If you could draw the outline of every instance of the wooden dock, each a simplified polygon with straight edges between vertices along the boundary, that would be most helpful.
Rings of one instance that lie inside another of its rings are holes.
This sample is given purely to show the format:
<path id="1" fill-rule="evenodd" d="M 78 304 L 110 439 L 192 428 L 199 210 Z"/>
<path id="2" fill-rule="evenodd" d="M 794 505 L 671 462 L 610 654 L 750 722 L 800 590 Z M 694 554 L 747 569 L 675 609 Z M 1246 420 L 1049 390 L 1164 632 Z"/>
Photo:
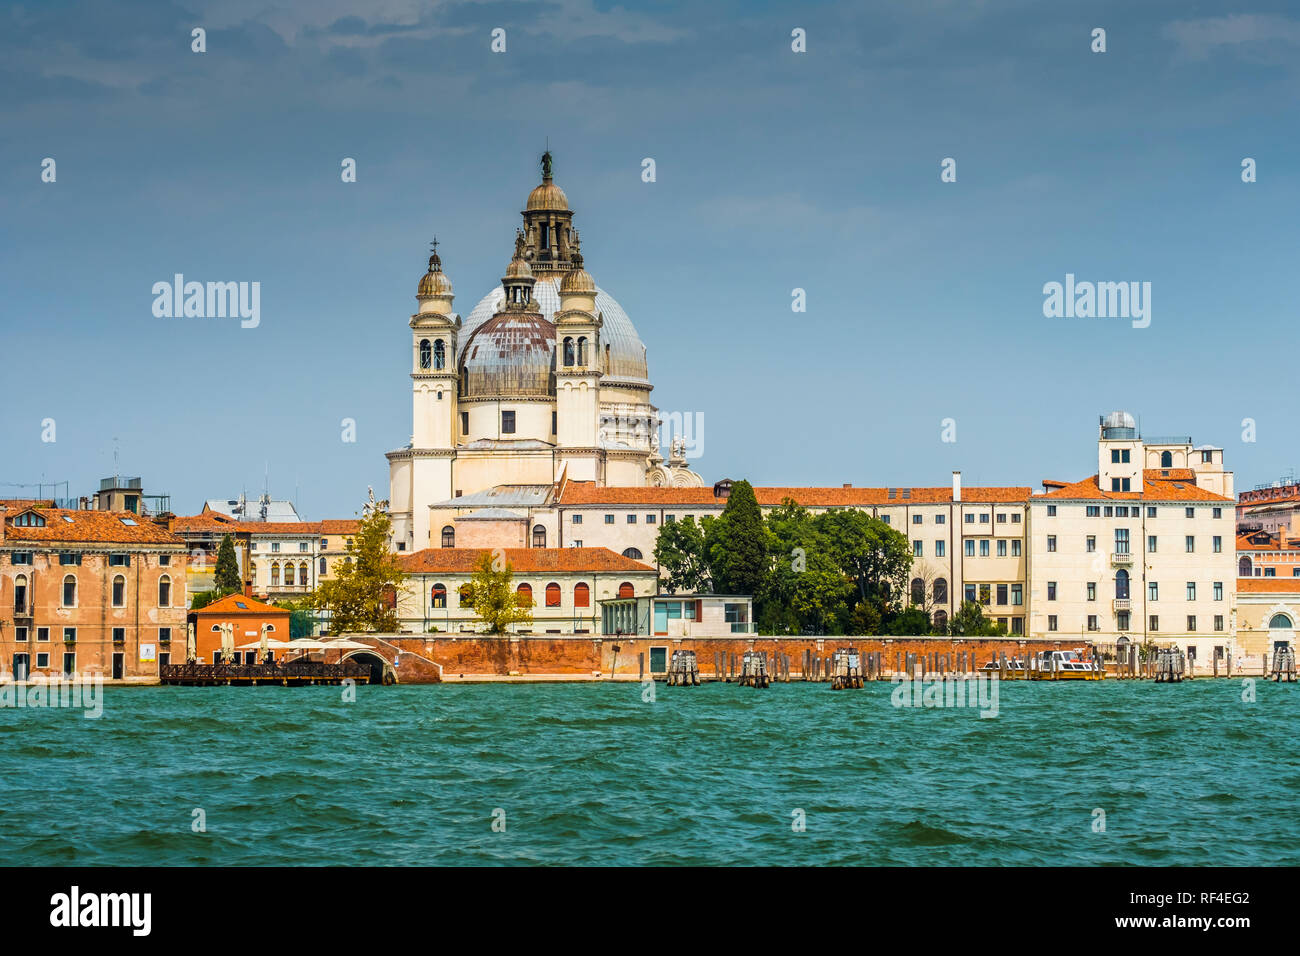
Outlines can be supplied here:
<path id="1" fill-rule="evenodd" d="M 336 685 L 350 679 L 360 683 L 369 683 L 372 672 L 368 666 L 352 661 L 337 663 L 308 660 L 293 660 L 285 663 L 271 661 L 253 664 L 221 663 L 211 664 L 194 662 L 162 665 L 159 682 L 166 685 L 203 686 L 252 686 L 262 684 L 277 684 L 285 686 Z"/>
<path id="2" fill-rule="evenodd" d="M 1277 682 L 1295 682 L 1297 678 L 1295 654 L 1294 649 L 1288 645 L 1275 649 L 1272 667 L 1269 674 L 1269 678 Z"/>

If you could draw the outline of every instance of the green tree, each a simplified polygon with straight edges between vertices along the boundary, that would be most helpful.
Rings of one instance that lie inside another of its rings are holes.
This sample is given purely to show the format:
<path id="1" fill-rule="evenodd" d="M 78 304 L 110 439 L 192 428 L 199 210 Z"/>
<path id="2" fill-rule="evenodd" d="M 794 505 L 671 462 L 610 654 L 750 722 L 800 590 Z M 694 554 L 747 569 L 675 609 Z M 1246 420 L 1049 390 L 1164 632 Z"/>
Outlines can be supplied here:
<path id="1" fill-rule="evenodd" d="M 664 523 L 659 530 L 653 555 L 660 569 L 660 585 L 669 593 L 707 593 L 711 588 L 704 532 L 701 526 L 696 523 L 693 516 L 688 516 L 684 520 Z"/>
<path id="2" fill-rule="evenodd" d="M 912 550 L 906 537 L 886 523 L 863 512 L 849 509 L 824 512 L 814 519 L 814 525 L 827 542 L 836 563 L 855 583 L 859 600 L 873 600 L 881 610 L 905 592 L 913 559 Z"/>
<path id="3" fill-rule="evenodd" d="M 520 623 L 533 623 L 531 602 L 513 588 L 513 567 L 507 562 L 503 568 L 497 568 L 491 552 L 483 551 L 479 558 L 472 578 L 467 589 L 467 595 L 476 613 L 487 625 L 484 633 L 496 635 L 506 634 L 510 625 Z"/>
<path id="4" fill-rule="evenodd" d="M 816 551 L 808 556 L 806 569 L 796 575 L 795 587 L 790 606 L 798 616 L 802 626 L 818 633 L 837 633 L 842 631 L 847 612 L 847 602 L 853 591 L 853 583 L 826 552 Z"/>
<path id="5" fill-rule="evenodd" d="M 304 601 L 285 601 L 279 602 L 278 606 L 290 612 L 290 627 L 289 640 L 312 636 L 316 625 L 316 616 L 309 599 Z"/>
<path id="6" fill-rule="evenodd" d="M 950 618 L 948 633 L 954 636 L 1001 636 L 1007 632 L 1004 626 L 985 617 L 981 605 L 974 601 L 964 601 L 957 612 Z"/>
<path id="7" fill-rule="evenodd" d="M 717 593 L 754 595 L 760 592 L 771 569 L 764 523 L 752 486 L 747 480 L 733 483 L 724 512 L 707 525 L 706 544 L 713 584 Z"/>
<path id="8" fill-rule="evenodd" d="M 881 629 L 882 633 L 893 636 L 925 636 L 930 634 L 932 630 L 930 615 L 921 608 L 915 606 L 911 606 L 892 616 Z"/>
<path id="9" fill-rule="evenodd" d="M 312 608 L 329 612 L 331 633 L 360 632 L 393 632 L 398 626 L 395 596 L 406 576 L 396 557 L 390 551 L 391 520 L 385 511 L 376 510 L 361 519 L 357 533 L 348 543 L 343 561 L 335 569 L 335 576 L 322 582 L 309 599 Z"/>
<path id="10" fill-rule="evenodd" d="M 191 599 L 190 610 L 198 610 L 210 604 L 219 599 L 222 595 L 215 590 L 207 590 L 209 591 L 196 592 Z"/>
<path id="11" fill-rule="evenodd" d="M 242 591 L 243 584 L 233 540 L 230 534 L 225 534 L 219 546 L 214 576 L 214 589 L 219 597 Z"/>

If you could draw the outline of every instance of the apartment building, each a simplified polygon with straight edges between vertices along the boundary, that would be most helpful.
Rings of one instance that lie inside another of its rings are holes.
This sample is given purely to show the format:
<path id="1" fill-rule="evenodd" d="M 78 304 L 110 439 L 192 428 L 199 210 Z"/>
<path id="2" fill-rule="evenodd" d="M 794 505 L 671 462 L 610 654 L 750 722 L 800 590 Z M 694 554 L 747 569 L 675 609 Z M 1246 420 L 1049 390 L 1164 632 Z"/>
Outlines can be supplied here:
<path id="1" fill-rule="evenodd" d="M 21 679 L 33 674 L 98 675 L 114 680 L 153 679 L 173 655 L 184 655 L 187 555 L 184 540 L 130 511 L 72 510 L 26 506 L 11 509 L 0 503 L 0 669 Z"/>
<path id="2" fill-rule="evenodd" d="M 1192 447 L 1190 438 L 1142 440 L 1132 416 L 1119 411 L 1100 420 L 1097 474 L 1077 482 L 1044 481 L 1044 491 L 1029 499 L 1030 634 L 1035 637 L 1076 636 L 1084 641 L 1115 646 L 1150 641 L 1181 646 L 1198 665 L 1229 653 L 1235 628 L 1236 586 L 1235 517 L 1231 473 L 1222 469 L 1222 450 L 1208 446 Z"/>

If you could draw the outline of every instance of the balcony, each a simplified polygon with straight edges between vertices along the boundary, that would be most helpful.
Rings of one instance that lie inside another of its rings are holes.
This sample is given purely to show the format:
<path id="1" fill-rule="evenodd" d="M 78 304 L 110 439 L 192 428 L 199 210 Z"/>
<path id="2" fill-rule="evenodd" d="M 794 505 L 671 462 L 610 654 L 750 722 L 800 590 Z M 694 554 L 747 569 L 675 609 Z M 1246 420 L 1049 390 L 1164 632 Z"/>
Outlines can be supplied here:
<path id="1" fill-rule="evenodd" d="M 1117 598 L 1112 601 L 1112 608 L 1114 612 L 1129 612 L 1131 609 L 1131 599 L 1127 598 Z"/>
<path id="2" fill-rule="evenodd" d="M 20 603 L 16 602 L 13 611 L 15 619 L 31 619 L 34 615 L 32 602 L 24 602 Z"/>
<path id="3" fill-rule="evenodd" d="M 1111 567 L 1126 567 L 1131 566 L 1134 562 L 1134 557 L 1132 553 L 1128 552 L 1114 552 L 1111 556 Z"/>

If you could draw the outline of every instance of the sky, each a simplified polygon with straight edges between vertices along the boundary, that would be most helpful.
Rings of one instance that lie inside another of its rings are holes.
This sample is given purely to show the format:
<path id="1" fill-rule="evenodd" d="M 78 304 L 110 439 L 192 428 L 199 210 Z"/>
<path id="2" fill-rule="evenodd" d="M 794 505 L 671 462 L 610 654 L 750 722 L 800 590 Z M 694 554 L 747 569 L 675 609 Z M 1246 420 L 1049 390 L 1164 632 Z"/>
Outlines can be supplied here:
<path id="1" fill-rule="evenodd" d="M 181 515 L 242 491 L 295 500 L 305 519 L 352 516 L 371 487 L 387 497 L 387 452 L 411 438 L 409 320 L 434 234 L 462 316 L 499 282 L 546 144 L 581 231 L 586 268 L 625 308 L 646 345 L 660 413 L 703 414 L 704 442 L 692 465 L 708 482 L 727 477 L 768 485 L 944 486 L 959 468 L 967 485 L 1027 485 L 1094 474 L 1097 417 L 1125 408 L 1149 435 L 1181 434 L 1221 447 L 1242 491 L 1296 468 L 1294 237 L 1297 209 L 1300 12 L 1287 3 L 1112 2 L 696 3 L 193 0 L 189 2 L 47 2 L 0 6 L 0 337 L 5 399 L 0 425 L 0 496 L 34 495 L 36 482 L 68 482 L 56 494 L 90 495 L 105 475 L 139 475 Z M 179 272 L 188 280 L 260 282 L 260 324 L 248 329 L 234 318 L 156 317 L 152 287 Z M 1045 316 L 1045 284 L 1075 281 L 1150 283 L 1150 325 L 1119 318 Z M 191 50 L 193 28 L 206 30 L 206 52 Z M 343 159 L 356 160 L 356 182 L 342 182 Z M 491 50 L 495 29 L 505 30 L 505 53 Z M 955 182 L 941 179 L 943 160 L 955 160 Z"/>

